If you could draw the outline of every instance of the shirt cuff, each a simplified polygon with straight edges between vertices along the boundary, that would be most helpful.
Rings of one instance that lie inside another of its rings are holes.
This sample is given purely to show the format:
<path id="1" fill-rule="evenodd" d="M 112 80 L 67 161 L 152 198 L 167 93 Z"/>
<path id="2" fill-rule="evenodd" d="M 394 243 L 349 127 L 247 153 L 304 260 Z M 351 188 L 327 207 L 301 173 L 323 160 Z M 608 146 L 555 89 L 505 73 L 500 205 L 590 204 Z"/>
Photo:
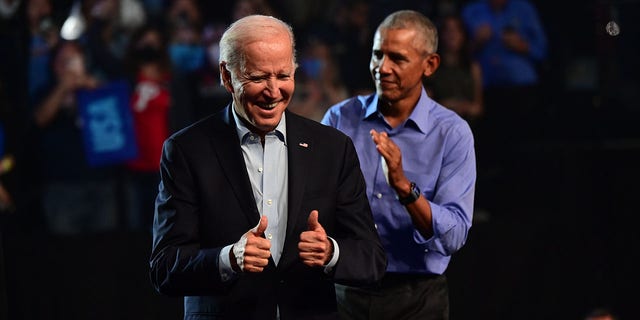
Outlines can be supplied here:
<path id="1" fill-rule="evenodd" d="M 339 256 L 340 250 L 339 252 L 339 247 L 337 243 L 333 238 L 329 237 L 328 238 L 332 241 L 334 250 L 333 251 L 333 256 L 326 266 L 324 266 L 324 271 L 327 275 L 329 273 L 333 270 L 333 268 L 337 263 Z"/>
<path id="2" fill-rule="evenodd" d="M 236 276 L 236 272 L 232 268 L 230 260 L 229 255 L 232 245 L 228 245 L 223 248 L 220 252 L 219 261 L 219 271 L 221 279 L 224 282 L 231 280 L 232 278 Z"/>

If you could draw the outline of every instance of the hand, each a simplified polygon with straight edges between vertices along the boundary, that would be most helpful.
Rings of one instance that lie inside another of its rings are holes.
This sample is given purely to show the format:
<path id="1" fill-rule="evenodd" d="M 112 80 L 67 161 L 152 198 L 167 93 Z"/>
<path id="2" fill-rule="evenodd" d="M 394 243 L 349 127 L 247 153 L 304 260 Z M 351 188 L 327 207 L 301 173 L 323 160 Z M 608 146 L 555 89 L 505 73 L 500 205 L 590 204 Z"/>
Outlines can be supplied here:
<path id="1" fill-rule="evenodd" d="M 264 238 L 263 236 L 268 224 L 267 217 L 263 215 L 258 225 L 254 228 L 246 232 L 237 243 L 235 243 L 230 251 L 230 255 L 232 266 L 235 271 L 252 272 L 262 272 L 267 265 L 270 254 L 270 241 Z"/>
<path id="2" fill-rule="evenodd" d="M 87 74 L 82 71 L 71 70 L 67 70 L 61 75 L 59 84 L 63 90 L 68 91 L 73 91 L 79 89 L 95 89 L 98 85 L 97 79 Z"/>
<path id="3" fill-rule="evenodd" d="M 515 31 L 504 31 L 502 35 L 502 40 L 505 46 L 510 49 L 516 52 L 523 53 L 527 53 L 529 49 L 529 45 L 527 41 L 523 38 Z"/>
<path id="4" fill-rule="evenodd" d="M 406 186 L 406 191 L 409 192 L 409 187 L 410 183 L 404 174 L 402 163 L 402 154 L 400 149 L 387 134 L 386 132 L 381 132 L 379 133 L 371 129 L 370 133 L 373 140 L 376 145 L 376 148 L 380 155 L 384 158 L 388 168 L 388 172 L 387 175 L 389 184 L 396 189 Z"/>
<path id="5" fill-rule="evenodd" d="M 324 229 L 318 220 L 318 210 L 312 210 L 308 219 L 308 230 L 300 234 L 300 241 L 298 245 L 299 251 L 299 255 L 304 264 L 311 267 L 325 266 L 329 262 L 333 254 L 333 244 L 328 238 Z"/>
<path id="6" fill-rule="evenodd" d="M 488 41 L 491 37 L 493 32 L 491 26 L 487 23 L 485 23 L 477 28 L 475 34 L 475 40 L 478 45 L 482 45 Z"/>

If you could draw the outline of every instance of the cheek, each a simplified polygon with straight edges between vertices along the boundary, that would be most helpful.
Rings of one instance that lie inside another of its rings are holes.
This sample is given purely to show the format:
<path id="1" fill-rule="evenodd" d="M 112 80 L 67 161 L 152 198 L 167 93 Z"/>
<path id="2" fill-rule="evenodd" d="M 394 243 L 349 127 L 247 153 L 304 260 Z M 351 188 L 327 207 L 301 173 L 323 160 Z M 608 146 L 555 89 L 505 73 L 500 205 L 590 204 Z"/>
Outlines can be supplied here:
<path id="1" fill-rule="evenodd" d="M 285 96 L 289 98 L 293 95 L 293 93 L 295 90 L 295 83 L 294 81 L 290 81 L 283 85 L 282 90 L 283 91 Z"/>
<path id="2" fill-rule="evenodd" d="M 262 93 L 263 89 L 263 86 L 253 83 L 245 83 L 245 84 L 237 88 L 237 93 L 245 100 L 254 100 L 258 98 Z"/>

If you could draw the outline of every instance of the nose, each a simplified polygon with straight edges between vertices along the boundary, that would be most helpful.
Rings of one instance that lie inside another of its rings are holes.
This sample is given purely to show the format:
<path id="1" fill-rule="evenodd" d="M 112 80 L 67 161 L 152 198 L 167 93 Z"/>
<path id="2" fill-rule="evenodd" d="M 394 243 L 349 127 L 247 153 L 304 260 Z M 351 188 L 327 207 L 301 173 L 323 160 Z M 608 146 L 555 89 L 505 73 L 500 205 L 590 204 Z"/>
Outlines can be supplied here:
<path id="1" fill-rule="evenodd" d="M 266 80 L 265 84 L 265 88 L 264 92 L 268 97 L 273 98 L 277 98 L 280 92 L 280 87 L 278 81 L 274 78 L 270 78 Z"/>
<path id="2" fill-rule="evenodd" d="M 387 57 L 385 56 L 383 56 L 375 62 L 375 66 L 374 71 L 375 71 L 380 74 L 384 74 L 389 73 L 387 61 Z"/>

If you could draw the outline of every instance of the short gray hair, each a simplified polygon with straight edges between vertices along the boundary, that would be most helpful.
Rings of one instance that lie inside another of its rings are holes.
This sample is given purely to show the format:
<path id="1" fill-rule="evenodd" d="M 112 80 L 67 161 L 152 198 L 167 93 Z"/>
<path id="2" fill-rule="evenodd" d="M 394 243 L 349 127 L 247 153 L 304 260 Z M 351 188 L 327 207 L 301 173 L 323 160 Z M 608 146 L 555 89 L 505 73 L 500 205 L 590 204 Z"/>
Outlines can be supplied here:
<path id="1" fill-rule="evenodd" d="M 378 32 L 383 30 L 392 29 L 412 29 L 416 30 L 419 36 L 413 41 L 416 48 L 424 51 L 423 54 L 435 53 L 437 51 L 438 43 L 438 38 L 437 29 L 433 22 L 427 17 L 421 13 L 413 10 L 400 10 L 388 15 L 380 24 L 377 29 Z"/>
<path id="2" fill-rule="evenodd" d="M 259 39 L 268 39 L 273 33 L 273 27 L 280 29 L 285 29 L 290 35 L 294 65 L 296 65 L 296 60 L 295 39 L 292 27 L 288 24 L 277 18 L 271 16 L 261 15 L 249 15 L 234 22 L 227 28 L 223 34 L 219 44 L 220 49 L 219 62 L 225 62 L 228 67 L 236 71 L 243 71 L 246 64 L 246 58 L 243 46 L 246 42 Z"/>

